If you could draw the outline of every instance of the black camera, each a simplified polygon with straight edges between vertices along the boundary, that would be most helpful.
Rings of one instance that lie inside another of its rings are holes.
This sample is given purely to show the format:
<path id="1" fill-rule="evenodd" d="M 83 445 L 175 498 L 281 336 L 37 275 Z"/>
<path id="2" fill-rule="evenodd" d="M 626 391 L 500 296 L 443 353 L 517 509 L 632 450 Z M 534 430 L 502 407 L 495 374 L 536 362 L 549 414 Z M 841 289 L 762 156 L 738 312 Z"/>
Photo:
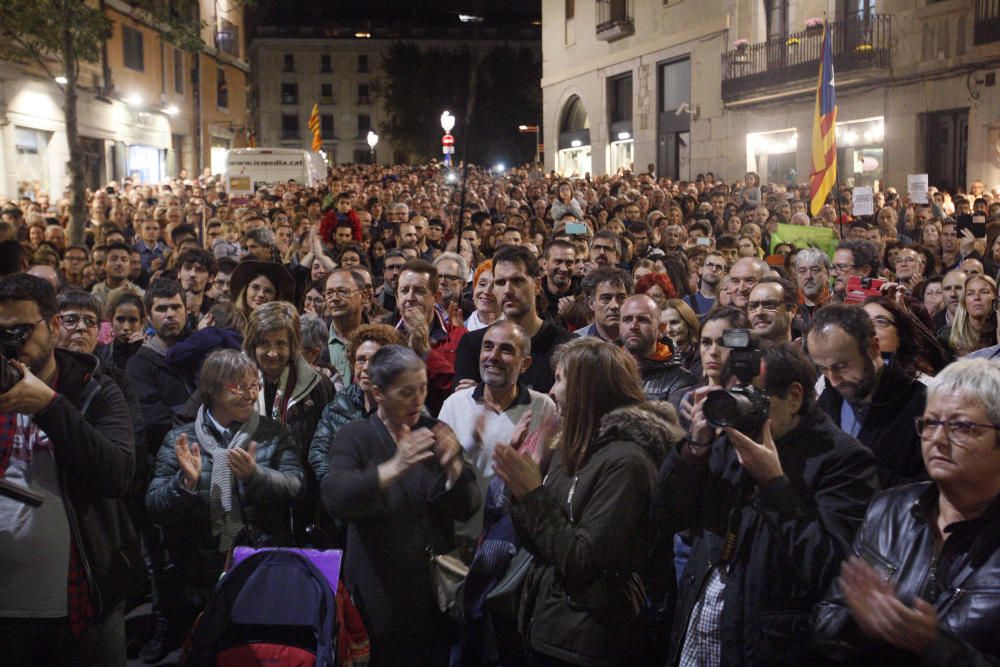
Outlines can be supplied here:
<path id="1" fill-rule="evenodd" d="M 18 358 L 21 348 L 30 336 L 36 325 L 21 325 L 7 330 L 0 330 L 0 394 L 4 394 L 22 379 L 21 371 L 8 360 Z"/>
<path id="2" fill-rule="evenodd" d="M 758 437 L 769 414 L 769 402 L 767 394 L 753 386 L 752 380 L 760 374 L 761 362 L 761 351 L 749 329 L 727 329 L 723 335 L 723 345 L 731 350 L 727 366 L 731 374 L 737 378 L 739 384 L 726 391 L 718 391 L 710 393 L 705 400 L 703 411 L 710 424 L 717 427 L 731 427 L 751 437 Z"/>

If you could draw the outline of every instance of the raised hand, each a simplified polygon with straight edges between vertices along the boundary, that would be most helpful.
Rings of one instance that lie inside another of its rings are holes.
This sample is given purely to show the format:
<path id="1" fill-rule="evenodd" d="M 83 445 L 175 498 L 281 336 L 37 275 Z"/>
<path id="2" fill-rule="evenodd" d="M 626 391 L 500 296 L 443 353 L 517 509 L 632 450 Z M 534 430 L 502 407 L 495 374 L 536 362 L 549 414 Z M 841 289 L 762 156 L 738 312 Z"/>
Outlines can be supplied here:
<path id="1" fill-rule="evenodd" d="M 185 486 L 190 490 L 194 490 L 197 486 L 200 475 L 202 464 L 199 445 L 196 441 L 189 444 L 189 440 L 187 434 L 181 433 L 175 442 L 175 453 L 184 478 Z"/>

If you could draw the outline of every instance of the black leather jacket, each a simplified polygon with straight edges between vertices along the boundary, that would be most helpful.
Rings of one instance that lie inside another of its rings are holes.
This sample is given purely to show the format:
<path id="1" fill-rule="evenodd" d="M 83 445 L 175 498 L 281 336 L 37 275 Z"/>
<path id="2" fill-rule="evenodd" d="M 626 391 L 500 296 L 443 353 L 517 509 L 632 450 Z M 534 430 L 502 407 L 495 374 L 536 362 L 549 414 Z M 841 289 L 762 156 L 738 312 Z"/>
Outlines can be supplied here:
<path id="1" fill-rule="evenodd" d="M 666 400 L 671 393 L 679 389 L 693 386 L 697 384 L 695 376 L 688 372 L 674 356 L 666 360 L 660 361 L 646 359 L 638 360 L 638 367 L 643 384 L 643 390 L 648 400 Z"/>
<path id="2" fill-rule="evenodd" d="M 999 496 L 981 518 L 949 525 L 947 539 L 935 558 L 934 527 L 939 490 L 932 482 L 926 482 L 890 489 L 874 499 L 853 544 L 853 553 L 887 575 L 904 601 L 918 596 L 932 603 L 937 610 L 939 637 L 923 656 L 918 657 L 862 635 L 851 615 L 836 581 L 816 610 L 814 639 L 817 651 L 833 664 L 872 665 L 893 665 L 916 664 L 973 667 L 1000 664 L 1000 500 Z"/>

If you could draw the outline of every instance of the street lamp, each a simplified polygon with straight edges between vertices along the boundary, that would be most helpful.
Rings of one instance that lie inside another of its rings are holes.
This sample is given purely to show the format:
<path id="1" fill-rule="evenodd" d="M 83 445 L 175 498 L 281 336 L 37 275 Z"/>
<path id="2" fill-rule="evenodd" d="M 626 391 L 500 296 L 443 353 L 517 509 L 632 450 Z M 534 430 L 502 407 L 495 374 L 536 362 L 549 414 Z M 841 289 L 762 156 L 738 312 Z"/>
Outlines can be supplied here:
<path id="1" fill-rule="evenodd" d="M 379 136 L 373 131 L 369 130 L 367 137 L 367 142 L 370 148 L 371 154 L 371 160 L 372 164 L 375 164 L 376 158 L 375 152 L 375 148 L 379 140 Z"/>
<path id="2" fill-rule="evenodd" d="M 540 149 L 539 151 L 540 140 L 539 136 L 540 130 L 540 125 L 525 125 L 523 124 L 518 126 L 519 133 L 533 133 L 535 136 L 535 164 L 540 163 Z"/>
<path id="3" fill-rule="evenodd" d="M 454 138 L 450 133 L 455 126 L 456 118 L 447 110 L 442 113 L 440 120 L 441 126 L 445 133 L 442 139 L 442 148 L 445 159 L 445 164 L 450 167 L 452 163 L 451 156 L 454 151 Z"/>

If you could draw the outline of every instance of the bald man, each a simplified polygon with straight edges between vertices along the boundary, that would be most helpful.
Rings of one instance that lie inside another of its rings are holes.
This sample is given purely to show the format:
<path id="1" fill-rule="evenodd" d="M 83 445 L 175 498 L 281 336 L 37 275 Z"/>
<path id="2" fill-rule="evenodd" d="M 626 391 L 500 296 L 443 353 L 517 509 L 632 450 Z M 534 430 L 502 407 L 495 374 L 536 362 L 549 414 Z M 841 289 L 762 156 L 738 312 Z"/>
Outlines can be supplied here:
<path id="1" fill-rule="evenodd" d="M 621 307 L 619 331 L 624 348 L 635 358 L 643 383 L 643 390 L 649 400 L 665 400 L 679 390 L 695 385 L 697 381 L 696 377 L 685 369 L 675 357 L 670 346 L 662 340 L 667 326 L 661 319 L 661 312 L 656 302 L 649 296 L 643 294 L 629 297 Z"/>

